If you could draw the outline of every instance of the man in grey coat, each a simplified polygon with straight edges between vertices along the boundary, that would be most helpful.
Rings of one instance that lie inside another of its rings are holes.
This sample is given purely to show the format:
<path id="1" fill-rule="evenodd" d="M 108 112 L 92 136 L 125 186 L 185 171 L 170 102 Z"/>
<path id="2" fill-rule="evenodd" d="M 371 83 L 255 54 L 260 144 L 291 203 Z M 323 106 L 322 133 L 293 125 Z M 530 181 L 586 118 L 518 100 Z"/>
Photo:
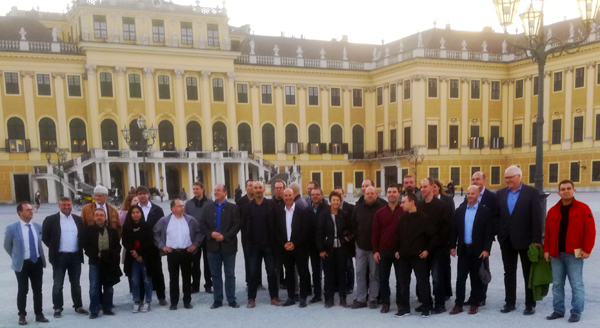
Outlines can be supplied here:
<path id="1" fill-rule="evenodd" d="M 204 237 L 200 230 L 199 224 L 194 217 L 184 214 L 184 203 L 179 199 L 174 199 L 170 204 L 172 213 L 160 219 L 153 229 L 155 244 L 163 256 L 167 255 L 168 268 L 170 279 L 170 293 L 171 303 L 170 310 L 176 310 L 179 299 L 179 272 L 181 269 L 184 308 L 189 309 L 193 308 L 191 301 L 191 266 L 193 255 L 201 244 Z"/>

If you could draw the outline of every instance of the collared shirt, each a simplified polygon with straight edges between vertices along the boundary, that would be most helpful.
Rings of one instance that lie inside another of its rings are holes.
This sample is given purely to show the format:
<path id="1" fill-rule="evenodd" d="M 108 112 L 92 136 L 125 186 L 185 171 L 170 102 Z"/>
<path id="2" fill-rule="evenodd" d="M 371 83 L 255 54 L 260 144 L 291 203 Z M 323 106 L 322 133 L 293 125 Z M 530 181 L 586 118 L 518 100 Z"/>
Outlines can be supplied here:
<path id="1" fill-rule="evenodd" d="M 20 220 L 22 235 L 24 251 L 24 258 L 25 260 L 30 259 L 31 255 L 30 254 L 29 233 L 29 229 L 28 224 L 21 220 Z M 39 244 L 38 235 L 32 223 L 30 222 L 29 224 L 31 227 L 36 247 L 36 253 L 38 252 L 39 248 Z M 41 254 L 37 254 L 39 258 L 40 255 Z"/>
<path id="2" fill-rule="evenodd" d="M 221 212 L 224 207 L 226 203 L 226 199 L 223 203 L 219 204 L 218 201 L 215 201 L 216 209 L 216 221 L 217 231 L 220 232 L 220 228 Z"/>
<path id="3" fill-rule="evenodd" d="M 144 217 L 147 222 L 149 212 L 152 207 L 152 204 L 149 200 L 146 206 L 142 206 L 141 204 L 138 204 L 142 209 L 144 216 Z"/>
<path id="4" fill-rule="evenodd" d="M 293 216 L 295 209 L 295 202 L 290 208 L 288 211 L 287 206 L 284 207 L 284 209 L 286 213 L 286 227 L 287 237 L 287 241 L 291 241 L 292 226 L 292 222 Z"/>
<path id="5" fill-rule="evenodd" d="M 173 214 L 170 219 L 167 227 L 166 246 L 175 249 L 183 249 L 187 248 L 192 245 L 188 223 L 183 215 L 179 219 Z"/>
<path id="6" fill-rule="evenodd" d="M 465 212 L 465 216 L 464 239 L 464 243 L 467 244 L 471 244 L 472 242 L 472 235 L 474 222 L 479 203 L 476 204 L 471 207 L 467 203 L 467 207 Z"/>
<path id="7" fill-rule="evenodd" d="M 482 198 L 483 195 L 485 191 L 485 186 L 481 191 L 478 198 L 478 202 L 481 202 Z"/>
<path id="8" fill-rule="evenodd" d="M 513 192 L 509 187 L 508 191 L 507 200 L 507 205 L 511 216 L 519 196 L 522 187 L 522 183 L 521 183 L 517 191 Z"/>
<path id="9" fill-rule="evenodd" d="M 78 232 L 76 224 L 71 214 L 68 216 L 61 212 L 60 213 L 60 228 L 61 230 L 59 252 L 67 252 L 71 253 L 79 251 L 78 242 Z"/>

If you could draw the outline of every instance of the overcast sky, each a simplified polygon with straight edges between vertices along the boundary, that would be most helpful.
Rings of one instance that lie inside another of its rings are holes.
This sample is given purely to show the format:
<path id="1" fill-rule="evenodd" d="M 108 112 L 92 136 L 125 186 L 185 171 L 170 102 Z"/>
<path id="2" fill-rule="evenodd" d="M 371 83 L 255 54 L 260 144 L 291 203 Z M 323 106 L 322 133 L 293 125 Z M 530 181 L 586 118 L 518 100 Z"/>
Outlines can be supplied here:
<path id="1" fill-rule="evenodd" d="M 303 34 L 305 38 L 312 39 L 329 40 L 333 38 L 341 39 L 342 35 L 347 35 L 350 42 L 380 44 L 382 39 L 387 43 L 417 32 L 432 28 L 437 20 L 437 27 L 442 28 L 449 23 L 452 29 L 478 31 L 488 25 L 498 31 L 502 31 L 496 15 L 492 0 L 372 0 L 366 1 L 350 0 L 227 0 L 226 5 L 231 26 L 239 26 L 249 24 L 255 34 L 266 35 L 280 35 L 282 31 L 289 37 Z M 575 0 L 545 0 L 545 23 L 553 23 L 568 18 L 580 17 Z M 40 11 L 65 12 L 67 4 L 71 0 L 20 0 L 16 2 L 19 9 L 30 10 L 39 5 Z M 14 3 L 8 0 L 0 0 L 0 14 L 8 13 Z M 209 7 L 222 6 L 223 1 L 213 0 L 201 0 L 199 5 Z M 522 0 L 518 13 L 525 11 L 531 0 Z M 185 5 L 195 4 L 195 0 L 173 0 L 174 3 Z M 521 30 L 520 21 L 516 21 Z M 514 34 L 514 27 L 509 31 Z"/>

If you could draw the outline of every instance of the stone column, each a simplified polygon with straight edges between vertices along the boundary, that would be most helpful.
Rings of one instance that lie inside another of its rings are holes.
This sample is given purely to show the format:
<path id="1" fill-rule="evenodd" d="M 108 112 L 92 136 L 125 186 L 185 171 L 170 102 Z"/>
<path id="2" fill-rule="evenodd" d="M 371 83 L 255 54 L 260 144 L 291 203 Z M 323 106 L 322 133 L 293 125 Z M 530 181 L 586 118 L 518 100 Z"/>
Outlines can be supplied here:
<path id="1" fill-rule="evenodd" d="M 161 189 L 161 183 L 159 175 L 159 167 L 158 162 L 155 162 L 154 165 L 154 179 L 156 186 L 157 189 Z"/>
<path id="2" fill-rule="evenodd" d="M 222 162 L 217 162 L 216 164 L 215 162 L 216 171 L 217 175 L 216 184 L 225 184 L 224 164 L 223 162 Z M 214 185 L 213 188 L 214 190 Z"/>
<path id="3" fill-rule="evenodd" d="M 594 114 L 594 94 L 596 73 L 596 64 L 593 62 L 589 62 L 585 65 L 587 66 L 586 87 L 586 107 L 584 137 L 584 142 L 585 146 L 590 147 L 593 145 L 593 123 L 595 119 Z"/>
<path id="4" fill-rule="evenodd" d="M 109 189 L 113 188 L 112 187 L 112 183 L 110 173 L 110 163 L 101 163 L 100 166 L 102 174 L 102 177 L 103 185 Z"/>
<path id="5" fill-rule="evenodd" d="M 145 73 L 145 106 L 146 122 L 146 126 L 149 128 L 155 124 L 156 118 L 155 101 L 156 103 L 155 90 L 155 85 L 156 83 L 154 79 L 154 68 L 147 67 L 143 69 Z M 158 149 L 158 141 L 151 147 L 150 151 Z"/>
<path id="6" fill-rule="evenodd" d="M 329 109 L 330 89 L 330 85 L 320 85 L 321 95 L 321 99 L 324 101 L 321 101 L 322 128 L 321 129 L 321 143 L 326 143 L 326 144 L 330 143 L 330 139 L 329 116 Z"/>
<path id="7" fill-rule="evenodd" d="M 532 134 L 531 132 L 532 126 L 531 119 L 532 85 L 532 75 L 526 75 L 524 83 L 524 94 L 525 102 L 523 134 L 523 152 L 529 152 L 532 143 L 531 138 Z"/>
<path id="8" fill-rule="evenodd" d="M 460 136 L 461 154 L 469 154 L 469 128 L 468 107 L 469 97 L 470 83 L 470 79 L 466 77 L 461 77 L 461 100 L 462 104 L 461 109 L 461 123 Z"/>
<path id="9" fill-rule="evenodd" d="M 511 153 L 514 146 L 514 107 L 514 79 L 509 79 L 507 87 L 508 109 L 508 120 L 507 118 L 508 128 L 507 141 L 505 144 L 511 149 Z"/>
<path id="10" fill-rule="evenodd" d="M 484 139 L 484 145 L 483 154 L 489 154 L 490 145 L 489 130 L 489 111 L 490 89 L 490 78 L 483 78 L 482 81 L 482 116 L 481 135 Z"/>
<path id="11" fill-rule="evenodd" d="M 449 77 L 445 76 L 440 76 L 440 122 L 440 155 L 448 154 L 448 141 L 447 143 L 448 135 L 448 122 L 447 115 L 448 85 Z M 398 175 L 400 179 L 400 172 Z M 400 103 L 401 99 L 397 102 Z"/>
<path id="12" fill-rule="evenodd" d="M 95 163 L 95 183 L 96 185 L 103 184 L 102 182 L 103 182 L 101 174 L 100 164 L 97 160 Z"/>
<path id="13" fill-rule="evenodd" d="M 39 144 L 38 127 L 35 111 L 34 98 L 35 100 L 33 85 L 33 78 L 35 75 L 33 71 L 23 71 L 21 72 L 23 88 L 23 95 L 25 106 L 25 113 L 27 136 L 30 140 L 30 145 L 33 151 L 29 154 L 29 160 L 39 160 L 40 158 L 39 154 L 41 145 Z"/>
<path id="14" fill-rule="evenodd" d="M 382 95 L 383 99 L 384 115 L 384 120 L 383 141 L 384 150 L 390 150 L 390 143 L 389 112 L 389 83 L 385 83 L 383 87 Z M 382 188 L 386 187 L 382 183 Z M 382 175 L 383 177 L 383 170 Z"/>
<path id="15" fill-rule="evenodd" d="M 128 115 L 127 81 L 126 72 L 126 67 L 120 66 L 115 67 L 116 75 L 116 85 L 117 107 L 118 122 L 117 125 L 118 129 L 125 127 L 129 128 Z M 123 147 L 127 145 L 127 143 L 123 137 L 119 130 L 118 137 L 120 147 Z M 101 122 L 96 123 L 101 125 Z"/>
<path id="16" fill-rule="evenodd" d="M 250 82 L 251 101 L 252 111 L 252 149 L 255 154 L 262 154 L 262 143 L 260 142 L 261 138 L 260 119 L 259 105 L 260 97 L 260 82 Z"/>
<path id="17" fill-rule="evenodd" d="M 49 203 L 53 204 L 58 203 L 58 197 L 57 182 L 50 178 L 46 179 L 47 183 L 48 203 Z M 48 168 L 50 173 L 52 169 L 50 165 Z"/>
<path id="18" fill-rule="evenodd" d="M 99 120 L 98 97 L 98 87 L 96 73 L 96 65 L 84 65 L 87 72 L 88 90 L 87 98 L 88 114 L 88 120 L 91 133 L 91 138 L 88 138 L 88 149 L 98 148 L 102 148 L 101 141 L 100 127 Z"/>
<path id="19" fill-rule="evenodd" d="M 198 163 L 193 163 L 193 178 L 194 182 L 198 181 Z"/>
<path id="20" fill-rule="evenodd" d="M 299 115 L 299 119 L 298 124 L 299 122 L 298 133 L 298 143 L 305 143 L 308 141 L 306 137 L 307 131 L 306 133 L 307 128 L 306 123 L 306 105 L 307 94 L 306 96 L 307 84 L 298 84 L 298 93 Z"/>
<path id="21" fill-rule="evenodd" d="M 185 119 L 185 113 L 184 100 L 185 96 L 184 91 L 184 85 L 183 78 L 184 70 L 179 69 L 175 69 L 174 72 L 175 76 L 174 89 L 174 100 L 176 116 L 176 127 L 177 139 L 175 143 L 177 145 L 177 149 L 183 150 L 187 148 L 187 141 Z"/>
<path id="22" fill-rule="evenodd" d="M 547 148 L 549 143 L 549 132 L 551 125 L 551 121 L 549 111 L 551 80 L 550 78 L 552 73 L 549 70 L 544 73 L 544 115 L 543 138 L 543 146 Z"/>
<path id="23" fill-rule="evenodd" d="M 413 77 L 412 112 L 412 128 L 413 142 L 414 146 L 426 149 L 426 141 L 425 137 L 426 133 L 425 106 L 425 101 L 426 97 L 425 90 L 427 81 L 427 77 L 423 75 L 417 75 Z"/>
<path id="24" fill-rule="evenodd" d="M 365 141 L 364 146 L 364 152 L 372 151 L 376 151 L 375 124 L 375 104 L 376 98 L 374 94 L 376 89 L 373 87 L 364 88 L 365 92 L 365 122 L 364 137 Z"/>
<path id="25" fill-rule="evenodd" d="M 385 167 L 382 163 L 381 165 L 380 172 L 380 182 L 381 186 L 380 195 L 382 196 L 386 193 L 385 182 Z"/>
<path id="26" fill-rule="evenodd" d="M 508 152 L 509 138 L 509 127 L 511 124 L 508 117 L 508 109 L 509 97 L 508 92 L 509 94 L 508 88 L 509 82 L 508 78 L 501 81 L 502 89 L 501 87 L 502 115 L 501 137 L 504 137 L 505 142 L 504 143 L 505 148 L 500 151 L 504 154 L 510 153 Z"/>
<path id="27" fill-rule="evenodd" d="M 214 188 L 216 184 L 216 177 L 217 173 L 216 171 L 216 167 L 215 163 L 211 162 L 210 165 L 210 171 L 211 181 L 211 185 L 209 190 L 214 190 Z"/>
<path id="28" fill-rule="evenodd" d="M 396 84 L 397 86 L 397 118 L 398 116 L 397 123 L 397 149 L 403 149 L 404 145 L 404 137 L 402 112 L 403 108 L 403 101 L 404 97 L 403 92 L 404 92 L 403 87 L 403 80 L 399 79 Z"/>
<path id="29" fill-rule="evenodd" d="M 572 105 L 573 83 L 573 66 L 566 67 L 566 75 L 564 88 L 565 90 L 565 104 L 563 124 L 564 128 L 563 127 L 564 132 L 563 134 L 562 149 L 571 149 L 572 123 Z"/>
<path id="30" fill-rule="evenodd" d="M 210 103 L 211 103 L 210 84 L 210 78 L 211 72 L 207 71 L 201 71 L 201 92 L 200 96 L 201 102 L 202 119 L 203 123 L 202 128 L 202 143 L 203 141 L 202 149 L 205 151 L 211 151 L 214 149 L 212 133 L 212 121 L 211 123 L 212 113 Z"/>
<path id="31" fill-rule="evenodd" d="M 243 163 L 239 163 L 238 166 L 238 184 L 239 184 L 241 189 L 244 190 L 245 188 L 245 183 L 246 179 L 245 174 L 245 164 Z"/>
<path id="32" fill-rule="evenodd" d="M 229 133 L 230 139 L 228 144 L 235 150 L 239 150 L 238 137 L 237 120 L 236 113 L 235 92 L 236 94 L 235 79 L 236 73 L 232 72 L 227 72 L 227 87 L 225 91 L 226 92 L 227 110 L 227 115 L 229 123 Z"/>
<path id="33" fill-rule="evenodd" d="M 283 90 L 284 88 L 283 83 L 274 83 L 275 93 L 275 122 L 276 120 L 275 129 L 275 133 L 277 137 L 276 144 L 276 153 L 285 152 L 285 138 L 280 137 L 281 132 L 284 130 L 283 125 L 283 109 L 284 95 Z M 260 126 L 259 125 L 254 128 L 259 130 Z"/>
<path id="34" fill-rule="evenodd" d="M 344 125 L 343 124 L 344 137 L 343 142 L 348 143 L 350 148 L 350 142 L 352 139 L 351 113 L 352 97 L 352 86 L 342 86 L 343 93 L 343 97 Z"/>
<path id="35" fill-rule="evenodd" d="M 163 190 L 165 197 L 165 199 L 169 199 L 167 184 L 168 184 L 168 181 L 166 173 L 166 166 L 164 162 L 161 162 L 161 170 L 163 178 Z"/>
<path id="36" fill-rule="evenodd" d="M 67 133 L 68 131 L 68 127 L 66 114 L 65 97 L 65 73 L 53 72 L 52 76 L 54 79 L 54 91 L 56 103 L 57 119 L 57 138 L 58 136 L 57 144 L 57 148 L 61 148 L 70 149 L 70 144 Z M 88 122 L 87 125 L 90 126 L 92 122 Z"/>
<path id="37" fill-rule="evenodd" d="M 250 178 L 249 173 L 249 165 L 248 163 L 244 163 L 244 173 L 245 179 L 246 180 L 248 180 Z M 244 191 L 245 193 L 245 181 L 242 188 Z"/>
<path id="38" fill-rule="evenodd" d="M 190 199 L 194 197 L 193 194 L 193 182 L 194 184 L 193 178 L 192 163 L 190 162 L 188 162 L 188 181 L 187 198 Z"/>
<path id="39" fill-rule="evenodd" d="M 138 162 L 134 162 L 134 165 L 135 177 L 138 185 L 141 185 L 140 173 L 139 164 Z"/>
<path id="40" fill-rule="evenodd" d="M 128 191 L 132 186 L 137 187 L 137 183 L 134 169 L 134 163 L 130 162 L 128 162 L 127 165 L 128 184 L 127 188 L 124 188 L 124 193 Z"/>
<path id="41" fill-rule="evenodd" d="M 402 176 L 401 165 L 396 165 L 397 171 L 397 182 L 398 184 L 402 183 Z"/>

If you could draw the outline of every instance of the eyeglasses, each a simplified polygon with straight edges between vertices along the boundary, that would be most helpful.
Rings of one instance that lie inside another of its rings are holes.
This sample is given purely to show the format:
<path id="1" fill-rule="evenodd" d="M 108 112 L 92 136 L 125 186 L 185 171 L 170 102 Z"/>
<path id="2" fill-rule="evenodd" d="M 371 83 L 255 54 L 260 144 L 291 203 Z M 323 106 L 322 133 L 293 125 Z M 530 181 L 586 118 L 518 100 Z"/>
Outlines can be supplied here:
<path id="1" fill-rule="evenodd" d="M 505 176 L 504 178 L 505 180 L 509 180 L 517 176 L 518 175 L 514 175 L 512 176 Z"/>

